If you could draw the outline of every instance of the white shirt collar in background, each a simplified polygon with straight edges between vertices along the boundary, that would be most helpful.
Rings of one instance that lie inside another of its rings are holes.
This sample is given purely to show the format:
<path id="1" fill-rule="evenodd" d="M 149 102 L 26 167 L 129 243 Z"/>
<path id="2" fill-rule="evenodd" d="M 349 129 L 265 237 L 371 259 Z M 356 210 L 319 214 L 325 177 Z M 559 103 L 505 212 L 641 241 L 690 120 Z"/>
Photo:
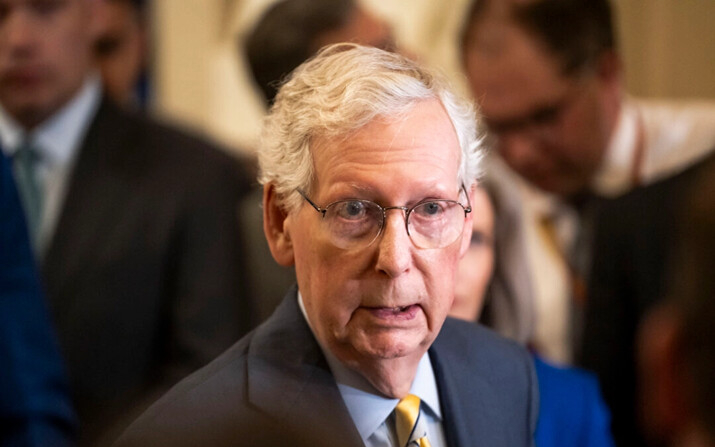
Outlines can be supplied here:
<path id="1" fill-rule="evenodd" d="M 53 233 L 65 195 L 68 181 L 75 159 L 101 101 L 101 81 L 98 73 L 93 73 L 85 79 L 84 83 L 76 95 L 56 113 L 47 120 L 29 132 L 30 138 L 41 155 L 39 173 L 44 189 L 44 206 L 39 241 L 39 252 L 40 256 L 44 253 Z M 10 158 L 28 136 L 28 133 L 0 106 L 0 139 L 5 152 Z"/>

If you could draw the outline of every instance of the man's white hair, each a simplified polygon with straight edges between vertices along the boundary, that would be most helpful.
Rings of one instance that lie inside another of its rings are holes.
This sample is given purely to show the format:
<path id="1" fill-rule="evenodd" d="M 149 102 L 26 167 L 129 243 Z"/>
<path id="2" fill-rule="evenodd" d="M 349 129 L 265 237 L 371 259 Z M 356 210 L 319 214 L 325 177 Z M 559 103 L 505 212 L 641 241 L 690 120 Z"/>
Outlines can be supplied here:
<path id="1" fill-rule="evenodd" d="M 296 189 L 312 192 L 313 172 L 314 167 L 310 144 L 317 138 L 347 136 L 378 117 L 399 119 L 420 101 L 438 99 L 445 109 L 454 127 L 461 149 L 458 182 L 468 188 L 472 186 L 481 174 L 481 161 L 483 157 L 482 136 L 473 105 L 453 94 L 443 78 L 402 55 L 371 47 L 342 43 L 325 47 L 314 57 L 297 68 L 286 83 L 280 88 L 273 106 L 265 119 L 258 156 L 260 168 L 259 180 L 261 184 L 273 183 L 281 206 L 288 212 L 296 211 L 303 202 Z"/>

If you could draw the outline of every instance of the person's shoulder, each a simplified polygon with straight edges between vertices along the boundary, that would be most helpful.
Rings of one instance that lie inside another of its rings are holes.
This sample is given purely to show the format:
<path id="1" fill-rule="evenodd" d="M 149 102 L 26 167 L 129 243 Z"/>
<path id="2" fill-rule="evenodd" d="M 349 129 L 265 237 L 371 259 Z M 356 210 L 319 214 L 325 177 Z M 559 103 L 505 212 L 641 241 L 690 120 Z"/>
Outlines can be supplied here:
<path id="1" fill-rule="evenodd" d="M 554 365 L 536 356 L 534 362 L 539 385 L 540 403 L 540 419 L 536 434 L 537 443 L 545 445 L 556 445 L 557 439 L 570 441 L 558 445 L 581 445 L 586 439 L 589 446 L 614 446 L 610 431 L 610 414 L 601 393 L 596 375 L 580 368 Z"/>
<path id="2" fill-rule="evenodd" d="M 105 128 L 114 125 L 121 128 L 123 142 L 121 151 L 134 151 L 144 161 L 151 164 L 154 169 L 175 172 L 174 179 L 188 178 L 181 174 L 187 171 L 192 175 L 188 176 L 193 184 L 203 179 L 216 181 L 229 178 L 240 184 L 247 190 L 255 175 L 255 161 L 242 151 L 230 149 L 194 129 L 152 116 L 147 113 L 139 111 L 125 110 L 105 100 L 100 107 L 97 120 L 103 122 Z"/>
<path id="3" fill-rule="evenodd" d="M 573 390 L 579 392 L 583 390 L 599 390 L 598 381 L 595 374 L 583 369 L 575 367 L 555 365 L 535 355 L 534 359 L 535 369 L 541 385 L 545 386 L 556 385 L 565 389 Z"/>
<path id="4" fill-rule="evenodd" d="M 664 123 L 674 120 L 677 125 L 683 120 L 683 122 L 695 121 L 696 125 L 701 120 L 712 122 L 715 118 L 715 101 L 708 99 L 689 99 L 683 100 L 644 98 L 640 98 L 628 96 L 625 103 L 629 107 L 636 109 L 649 124 L 651 121 Z"/>
<path id="5" fill-rule="evenodd" d="M 607 410 L 601 392 L 599 382 L 596 375 L 589 371 L 575 367 L 555 365 L 535 356 L 534 361 L 541 397 L 542 414 L 554 415 L 559 413 L 559 409 L 568 409 L 562 418 L 564 421 L 570 418 L 574 420 L 592 418 L 595 413 L 599 414 L 601 419 L 607 417 Z"/>
<path id="6" fill-rule="evenodd" d="M 693 180 L 702 174 L 702 172 L 712 171 L 715 164 L 715 145 L 702 158 L 679 172 L 633 189 L 620 196 L 610 199 L 601 201 L 599 212 L 610 217 L 627 216 L 634 215 L 642 218 L 644 210 L 652 210 L 656 212 L 661 212 L 664 206 L 669 206 L 677 201 Z"/>
<path id="7" fill-rule="evenodd" d="M 154 403 L 128 427 L 115 445 L 120 446 L 163 445 L 189 445 L 198 440 L 204 441 L 212 439 L 213 434 L 225 433 L 230 427 L 233 421 L 240 420 L 248 408 L 246 393 L 246 359 L 252 336 L 252 332 L 240 340 L 220 356 L 202 368 L 182 380 Z"/>
<path id="8" fill-rule="evenodd" d="M 526 349 L 517 343 L 498 334 L 480 324 L 462 321 L 457 319 L 447 318 L 438 337 L 433 345 L 433 349 L 443 363 L 471 375 L 492 379 L 499 375 L 503 379 L 508 376 L 512 380 L 527 383 L 531 382 L 534 368 L 531 356 Z"/>
<path id="9" fill-rule="evenodd" d="M 507 339 L 480 325 L 448 318 L 430 351 L 430 355 L 445 411 L 462 414 L 470 430 L 479 432 L 487 442 L 496 445 L 529 445 L 535 429 L 538 412 L 538 394 L 537 381 L 531 356 L 525 349 L 515 342 Z M 504 433 L 509 433 L 508 437 L 504 438 Z"/>
<path id="10" fill-rule="evenodd" d="M 293 289 L 289 291 L 282 304 L 270 318 L 240 340 L 215 360 L 177 384 L 129 426 L 113 446 L 118 447 L 135 447 L 151 445 L 169 445 L 173 447 L 204 445 L 215 447 L 242 445 L 260 446 L 295 445 L 319 446 L 324 444 L 305 431 L 304 426 L 297 426 L 279 417 L 280 411 L 266 410 L 274 406 L 283 397 L 290 399 L 289 369 L 295 365 L 291 360 L 304 359 L 302 341 L 311 336 L 306 323 L 302 320 Z M 316 345 L 307 349 L 312 353 L 320 348 Z M 300 321 L 304 327 L 296 328 L 296 321 Z M 273 372 L 268 378 L 267 371 Z M 271 401 L 265 400 L 269 394 Z"/>

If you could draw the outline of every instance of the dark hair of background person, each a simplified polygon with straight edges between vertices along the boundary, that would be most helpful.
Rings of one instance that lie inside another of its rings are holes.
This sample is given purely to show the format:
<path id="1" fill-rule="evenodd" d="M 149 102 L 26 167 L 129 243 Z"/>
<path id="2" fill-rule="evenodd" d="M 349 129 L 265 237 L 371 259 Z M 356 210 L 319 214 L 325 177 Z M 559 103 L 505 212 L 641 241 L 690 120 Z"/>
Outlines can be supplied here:
<path id="1" fill-rule="evenodd" d="M 337 29 L 345 25 L 356 7 L 354 0 L 281 0 L 266 11 L 247 37 L 244 48 L 249 67 L 256 82 L 268 104 L 272 104 L 281 82 L 292 70 L 309 58 L 319 49 L 315 47 L 318 36 L 325 32 Z"/>
<path id="2" fill-rule="evenodd" d="M 470 9 L 461 36 L 462 47 L 466 48 L 471 31 L 483 18 L 498 8 L 518 25 L 538 39 L 561 61 L 563 74 L 572 74 L 582 69 L 594 67 L 600 55 L 615 50 L 616 38 L 609 0 L 537 0 L 520 2 L 499 0 L 474 0 Z"/>
<path id="3" fill-rule="evenodd" d="M 673 274 L 671 278 L 669 300 L 679 314 L 681 335 L 679 346 L 688 378 L 685 391 L 688 399 L 695 407 L 696 417 L 703 428 L 707 430 L 712 442 L 715 442 L 715 359 L 715 276 L 712 271 L 715 264 L 715 159 L 712 159 L 699 175 L 689 191 L 690 195 L 685 204 L 679 236 L 679 245 L 675 248 Z"/>
<path id="4" fill-rule="evenodd" d="M 102 71 L 105 93 L 121 105 L 130 105 L 141 109 L 147 107 L 150 97 L 150 65 L 148 61 L 150 49 L 149 36 L 149 21 L 147 15 L 147 0 L 102 0 L 105 4 L 105 15 L 115 20 L 103 21 L 104 27 L 100 28 L 100 33 L 94 45 L 95 55 Z M 134 45 L 138 40 L 140 46 L 137 51 Z"/>

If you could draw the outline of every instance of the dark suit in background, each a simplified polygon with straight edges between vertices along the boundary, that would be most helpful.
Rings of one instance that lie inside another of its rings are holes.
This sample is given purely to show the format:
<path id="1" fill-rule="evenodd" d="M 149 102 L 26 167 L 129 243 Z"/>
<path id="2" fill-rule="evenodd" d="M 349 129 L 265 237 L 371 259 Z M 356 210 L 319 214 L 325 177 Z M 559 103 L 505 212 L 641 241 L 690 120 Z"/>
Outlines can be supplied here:
<path id="1" fill-rule="evenodd" d="M 269 320 L 211 364 L 184 380 L 153 406 L 126 431 L 115 447 L 162 445 L 173 446 L 271 446 L 290 445 L 359 446 L 363 445 L 324 356 L 299 309 L 295 289 L 292 289 Z M 448 318 L 429 352 L 439 392 L 447 444 L 451 446 L 503 446 L 530 445 L 537 415 L 538 394 L 534 368 L 529 355 L 514 343 L 500 338 L 489 331 L 470 323 Z"/>
<path id="2" fill-rule="evenodd" d="M 49 298 L 64 355 L 67 360 L 82 431 L 82 444 L 92 444 L 112 438 L 111 426 L 121 429 L 136 413 L 183 376 L 210 361 L 250 328 L 251 316 L 238 219 L 238 202 L 249 185 L 235 160 L 205 142 L 119 109 L 104 99 L 79 150 L 55 233 L 46 253 L 43 268 Z"/>
<path id="3" fill-rule="evenodd" d="M 612 411 L 612 429 L 618 445 L 638 446 L 645 444 L 638 428 L 635 365 L 635 334 L 645 313 L 663 299 L 666 288 L 672 247 L 681 228 L 687 230 L 687 222 L 680 222 L 678 211 L 693 180 L 709 166 L 715 165 L 715 156 L 710 157 L 675 176 L 637 189 L 614 200 L 600 200 L 595 226 L 592 266 L 582 341 L 581 364 L 597 373 L 601 383 L 604 396 Z"/>
<path id="4" fill-rule="evenodd" d="M 10 165 L 4 154 L 0 150 L 0 447 L 60 447 L 74 445 L 76 430 L 76 422 L 71 406 L 67 381 L 32 255 L 23 213 L 12 177 Z"/>

